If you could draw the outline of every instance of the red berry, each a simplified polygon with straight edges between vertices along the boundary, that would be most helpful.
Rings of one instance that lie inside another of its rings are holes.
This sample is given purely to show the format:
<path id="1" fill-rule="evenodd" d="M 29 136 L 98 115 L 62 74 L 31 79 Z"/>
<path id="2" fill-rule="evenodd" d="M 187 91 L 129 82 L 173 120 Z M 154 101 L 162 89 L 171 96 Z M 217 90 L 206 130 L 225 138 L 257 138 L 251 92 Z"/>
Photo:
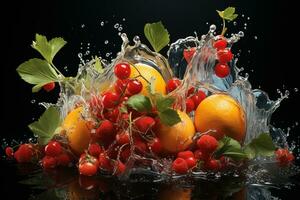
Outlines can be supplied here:
<path id="1" fill-rule="evenodd" d="M 57 164 L 63 166 L 67 166 L 71 164 L 72 160 L 71 156 L 70 155 L 66 153 L 63 153 L 57 156 L 56 157 Z"/>
<path id="2" fill-rule="evenodd" d="M 201 90 L 199 90 L 196 94 L 191 97 L 194 102 L 195 110 L 201 102 L 202 100 L 206 98 L 206 96 L 205 92 L 204 92 Z"/>
<path id="3" fill-rule="evenodd" d="M 148 144 L 149 149 L 153 152 L 153 153 L 158 154 L 162 151 L 162 146 L 159 138 L 153 138 Z"/>
<path id="4" fill-rule="evenodd" d="M 126 162 L 130 156 L 131 154 L 131 152 L 129 146 L 127 146 L 123 148 L 122 149 L 120 156 L 121 160 L 122 158 L 122 161 Z"/>
<path id="5" fill-rule="evenodd" d="M 188 157 L 190 158 L 186 158 L 185 160 L 189 168 L 190 169 L 195 167 L 197 163 L 196 159 L 193 157 Z"/>
<path id="6" fill-rule="evenodd" d="M 188 98 L 186 101 L 186 113 L 189 113 L 195 109 L 195 105 L 193 99 L 192 98 Z"/>
<path id="7" fill-rule="evenodd" d="M 46 84 L 43 86 L 43 89 L 48 92 L 52 91 L 55 87 L 55 82 L 51 82 Z"/>
<path id="8" fill-rule="evenodd" d="M 32 146 L 28 144 L 22 144 L 14 154 L 14 158 L 20 163 L 24 163 L 31 162 L 32 156 L 33 158 L 33 153 Z"/>
<path id="9" fill-rule="evenodd" d="M 279 149 L 275 152 L 276 160 L 277 160 L 279 165 L 282 166 L 286 166 L 290 164 L 294 159 L 294 155 L 290 152 L 289 151 L 288 149 Z"/>
<path id="10" fill-rule="evenodd" d="M 116 175 L 120 175 L 124 173 L 126 169 L 126 166 L 120 161 L 118 161 L 117 164 L 115 173 Z"/>
<path id="11" fill-rule="evenodd" d="M 138 131 L 145 134 L 146 133 L 155 125 L 155 120 L 151 117 L 147 116 L 143 116 L 139 118 L 134 122 L 134 124 Z"/>
<path id="12" fill-rule="evenodd" d="M 112 122 L 116 123 L 119 117 L 120 111 L 119 112 L 119 107 L 116 107 L 118 108 L 114 108 L 113 110 L 110 110 L 104 113 L 104 118 L 110 120 Z"/>
<path id="13" fill-rule="evenodd" d="M 119 95 L 115 93 L 111 92 L 107 92 L 103 95 L 102 99 L 102 103 L 105 109 L 106 108 L 108 109 L 116 107 L 119 103 Z"/>
<path id="14" fill-rule="evenodd" d="M 57 165 L 57 161 L 54 157 L 48 156 L 46 155 L 42 160 L 42 165 L 44 169 L 48 169 L 55 168 Z"/>
<path id="15" fill-rule="evenodd" d="M 115 82 L 114 86 L 115 92 L 118 94 L 120 94 L 124 93 L 127 87 L 128 81 L 128 79 L 124 79 L 124 80 L 119 79 Z"/>
<path id="16" fill-rule="evenodd" d="M 230 67 L 226 64 L 222 64 L 219 63 L 215 66 L 215 70 L 214 68 L 216 76 L 221 77 L 219 78 L 224 78 L 228 76 L 230 73 Z"/>
<path id="17" fill-rule="evenodd" d="M 210 154 L 214 152 L 217 149 L 218 145 L 218 141 L 212 136 L 208 135 L 204 135 L 200 137 L 197 141 L 197 145 L 200 151 L 204 153 Z"/>
<path id="18" fill-rule="evenodd" d="M 226 39 L 220 39 L 216 41 L 215 41 L 213 45 L 213 47 L 217 49 L 217 50 L 221 50 L 226 48 L 227 47 L 227 43 Z"/>
<path id="19" fill-rule="evenodd" d="M 111 121 L 107 120 L 103 120 L 100 124 L 98 128 L 96 129 L 96 133 L 97 137 L 101 140 L 101 139 L 105 140 L 111 138 L 113 134 L 114 130 L 114 127 Z"/>
<path id="20" fill-rule="evenodd" d="M 130 65 L 127 63 L 119 63 L 115 66 L 114 71 L 115 75 L 120 79 L 126 79 L 130 76 L 131 70 Z"/>
<path id="21" fill-rule="evenodd" d="M 143 153 L 147 151 L 147 147 L 145 143 L 140 139 L 136 139 L 134 142 L 135 149 L 136 148 L 139 152 Z"/>
<path id="22" fill-rule="evenodd" d="M 174 79 L 170 79 L 167 83 L 166 89 L 168 93 L 169 93 L 176 89 L 181 83 L 182 82 L 178 79 L 176 78 L 172 78 Z"/>
<path id="23" fill-rule="evenodd" d="M 188 97 L 194 93 L 195 91 L 195 89 L 192 85 L 188 90 L 187 97 Z"/>
<path id="24" fill-rule="evenodd" d="M 142 83 L 137 79 L 133 79 L 129 81 L 127 89 L 130 94 L 132 95 L 137 94 L 141 92 L 143 87 Z"/>
<path id="25" fill-rule="evenodd" d="M 80 163 L 79 166 L 79 171 L 81 175 L 90 176 L 92 176 L 96 174 L 98 170 L 98 166 L 96 164 L 89 162 L 82 162 L 84 163 Z"/>
<path id="26" fill-rule="evenodd" d="M 188 169 L 187 161 L 186 163 L 185 159 L 181 158 L 178 158 L 174 160 L 172 164 L 172 168 L 176 173 L 181 174 L 185 174 L 187 173 L 189 168 Z"/>
<path id="27" fill-rule="evenodd" d="M 5 150 L 6 156 L 9 158 L 13 158 L 14 154 L 14 151 L 12 147 L 6 147 Z"/>
<path id="28" fill-rule="evenodd" d="M 62 148 L 60 143 L 56 141 L 50 141 L 45 147 L 45 153 L 47 156 L 51 156 L 53 157 L 57 156 L 62 153 Z"/>
<path id="29" fill-rule="evenodd" d="M 125 131 L 123 132 L 122 132 L 116 135 L 116 140 L 119 145 L 129 144 L 128 143 L 130 142 L 129 133 Z"/>
<path id="30" fill-rule="evenodd" d="M 106 153 L 101 153 L 99 156 L 99 167 L 102 169 L 106 170 L 110 172 L 112 172 L 113 168 L 113 167 L 110 161 L 108 155 L 107 157 Z"/>
<path id="31" fill-rule="evenodd" d="M 179 158 L 188 159 L 186 158 L 194 157 L 194 153 L 193 152 L 188 150 L 189 151 L 183 151 L 178 153 L 177 156 Z"/>
<path id="32" fill-rule="evenodd" d="M 216 171 L 220 169 L 220 165 L 218 161 L 214 159 L 212 159 L 208 160 L 205 164 L 205 168 L 208 170 Z"/>
<path id="33" fill-rule="evenodd" d="M 233 55 L 230 50 L 231 49 L 223 49 L 221 50 L 220 50 L 217 52 L 217 56 L 219 61 L 219 63 L 223 64 L 227 64 L 226 63 L 231 61 L 233 59 Z"/>
<path id="34" fill-rule="evenodd" d="M 198 151 L 197 149 L 194 153 L 194 157 L 199 160 L 205 161 L 209 159 L 210 157 L 210 155 L 208 154 L 206 154 L 202 152 L 198 149 Z"/>
<path id="35" fill-rule="evenodd" d="M 89 154 L 95 157 L 98 157 L 99 155 L 102 151 L 102 150 L 99 144 L 95 143 L 91 144 L 90 143 L 88 150 Z"/>
<path id="36" fill-rule="evenodd" d="M 220 169 L 222 169 L 226 168 L 228 164 L 228 160 L 225 156 L 221 156 L 219 160 L 220 162 Z"/>
<path id="37" fill-rule="evenodd" d="M 190 62 L 194 55 L 196 51 L 196 47 L 191 47 L 193 48 L 184 49 L 183 55 L 185 59 L 187 62 L 187 63 L 191 63 Z"/>

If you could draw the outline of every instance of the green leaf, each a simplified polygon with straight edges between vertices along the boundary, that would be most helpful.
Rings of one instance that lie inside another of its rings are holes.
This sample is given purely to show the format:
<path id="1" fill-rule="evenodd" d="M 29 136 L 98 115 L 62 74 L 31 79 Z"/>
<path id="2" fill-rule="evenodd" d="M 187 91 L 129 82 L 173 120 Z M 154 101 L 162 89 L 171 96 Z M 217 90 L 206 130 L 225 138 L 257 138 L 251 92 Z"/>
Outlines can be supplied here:
<path id="1" fill-rule="evenodd" d="M 147 23 L 144 27 L 144 33 L 147 39 L 148 40 L 155 51 L 158 52 L 166 46 L 170 41 L 169 34 L 167 30 L 163 25 L 161 21 L 160 22 L 152 23 Z"/>
<path id="2" fill-rule="evenodd" d="M 147 84 L 146 88 L 149 94 L 151 95 L 155 95 L 155 81 L 156 81 L 155 77 L 151 77 L 149 81 L 151 83 Z"/>
<path id="3" fill-rule="evenodd" d="M 38 140 L 40 144 L 44 145 L 45 144 L 52 138 L 55 133 L 55 131 L 60 124 L 61 123 L 60 114 L 57 108 L 53 106 L 51 106 L 45 111 L 39 119 L 39 120 L 32 123 L 28 126 L 33 133 L 37 136 L 38 136 Z"/>
<path id="4" fill-rule="evenodd" d="M 171 126 L 172 126 L 180 122 L 181 122 L 181 120 L 178 114 L 175 110 L 169 108 L 169 109 L 164 110 L 163 112 L 159 112 L 158 116 L 159 116 L 161 122 L 166 125 Z"/>
<path id="5" fill-rule="evenodd" d="M 218 13 L 221 18 L 225 20 L 232 21 L 238 17 L 238 14 L 235 14 L 235 8 L 233 7 L 229 7 L 227 8 L 223 11 L 221 11 L 217 10 Z"/>
<path id="6" fill-rule="evenodd" d="M 126 106 L 124 105 L 123 104 L 120 108 L 120 112 L 123 113 L 128 113 L 128 110 Z"/>
<path id="7" fill-rule="evenodd" d="M 248 158 L 247 154 L 243 151 L 239 142 L 229 137 L 223 137 L 219 142 L 218 148 L 215 154 L 216 157 L 220 157 L 222 155 L 230 157 L 233 159 L 238 160 L 246 158 Z"/>
<path id="8" fill-rule="evenodd" d="M 95 60 L 94 67 L 94 68 L 98 73 L 102 74 L 104 71 L 103 67 L 99 58 L 96 56 L 94 60 Z"/>
<path id="9" fill-rule="evenodd" d="M 159 94 L 156 97 L 156 105 L 159 112 L 162 112 L 166 110 L 170 107 L 171 107 L 175 100 L 174 98 L 166 96 L 161 96 L 163 95 Z"/>
<path id="10" fill-rule="evenodd" d="M 276 148 L 272 140 L 271 136 L 267 133 L 261 133 L 258 137 L 254 139 L 245 147 L 245 151 L 249 156 L 249 158 L 253 158 L 257 156 L 270 156 L 274 155 L 274 152 Z"/>
<path id="11" fill-rule="evenodd" d="M 143 95 L 138 94 L 133 96 L 132 96 L 128 99 L 127 104 L 127 105 L 136 110 L 140 112 L 142 112 L 147 111 L 147 112 L 151 111 L 152 107 L 151 103 L 149 98 Z"/>
<path id="12" fill-rule="evenodd" d="M 37 85 L 33 87 L 32 92 L 36 92 L 44 85 L 51 82 L 56 82 L 59 80 L 58 75 L 54 69 L 44 60 L 34 58 L 21 64 L 17 69 L 17 71 L 21 78 L 28 83 Z"/>
<path id="13" fill-rule="evenodd" d="M 58 52 L 67 42 L 62 38 L 55 38 L 51 39 L 48 43 L 48 41 L 46 37 L 42 35 L 36 34 L 36 40 L 34 41 L 33 42 L 31 46 L 41 54 L 45 59 L 48 63 L 52 63 L 54 57 Z"/>

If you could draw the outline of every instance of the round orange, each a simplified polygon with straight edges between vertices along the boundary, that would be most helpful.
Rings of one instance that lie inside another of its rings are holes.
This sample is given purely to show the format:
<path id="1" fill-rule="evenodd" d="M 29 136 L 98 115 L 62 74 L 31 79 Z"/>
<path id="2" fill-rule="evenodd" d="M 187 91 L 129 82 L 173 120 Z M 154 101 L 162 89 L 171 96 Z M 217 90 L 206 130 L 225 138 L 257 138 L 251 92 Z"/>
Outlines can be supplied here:
<path id="1" fill-rule="evenodd" d="M 246 127 L 245 113 L 243 109 L 239 103 L 229 95 L 221 94 L 214 94 L 204 99 L 199 105 L 196 110 L 195 115 L 195 124 L 197 131 L 202 133 L 211 130 L 216 131 L 209 133 L 218 139 L 220 139 L 225 135 L 230 137 L 236 140 L 241 142 L 245 139 Z"/>
<path id="2" fill-rule="evenodd" d="M 154 91 L 158 93 L 165 94 L 166 94 L 166 84 L 161 74 L 154 68 L 148 65 L 140 63 L 138 63 L 133 66 L 131 66 L 131 71 L 130 78 L 133 78 L 139 76 L 141 72 L 141 75 L 145 78 L 140 77 L 136 78 L 142 83 L 143 87 L 141 94 L 142 94 L 146 96 L 148 95 L 148 89 L 147 91 L 148 82 L 150 82 L 152 77 L 154 78 Z"/>
<path id="3" fill-rule="evenodd" d="M 167 153 L 176 153 L 184 150 L 188 148 L 192 143 L 192 139 L 195 133 L 195 128 L 192 119 L 184 112 L 177 110 L 177 114 L 178 113 L 181 120 L 182 121 L 172 126 L 168 126 L 161 123 L 157 129 L 157 137 L 160 139 L 163 150 Z"/>
<path id="4" fill-rule="evenodd" d="M 69 141 L 69 145 L 72 150 L 75 154 L 79 155 L 84 152 L 85 149 L 87 149 L 91 138 L 90 131 L 88 127 L 88 122 L 84 120 L 81 116 L 82 110 L 83 112 L 83 107 L 79 107 L 69 112 L 69 113 L 64 120 L 62 124 L 62 129 L 66 131 L 66 134 Z"/>

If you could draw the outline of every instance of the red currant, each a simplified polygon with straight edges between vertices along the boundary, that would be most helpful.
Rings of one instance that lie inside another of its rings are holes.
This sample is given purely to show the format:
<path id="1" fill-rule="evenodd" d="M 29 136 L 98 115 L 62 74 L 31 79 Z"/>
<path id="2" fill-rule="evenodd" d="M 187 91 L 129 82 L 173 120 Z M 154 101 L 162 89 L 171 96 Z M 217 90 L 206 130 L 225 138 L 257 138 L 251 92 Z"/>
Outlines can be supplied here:
<path id="1" fill-rule="evenodd" d="M 222 64 L 219 63 L 215 66 L 215 70 L 214 68 L 216 76 L 221 77 L 219 78 L 224 78 L 228 76 L 230 73 L 230 67 L 226 64 Z"/>
<path id="2" fill-rule="evenodd" d="M 220 169 L 220 165 L 218 161 L 214 159 L 212 159 L 208 160 L 205 164 L 205 169 L 209 170 L 216 171 Z"/>
<path id="3" fill-rule="evenodd" d="M 110 109 L 108 108 L 113 108 L 117 106 L 119 102 L 118 103 L 119 99 L 119 95 L 115 93 L 111 92 L 107 92 L 103 95 L 102 99 L 102 103 L 104 107 L 105 108 Z"/>
<path id="4" fill-rule="evenodd" d="M 172 78 L 174 79 L 170 79 L 167 83 L 166 89 L 168 93 L 169 93 L 176 89 L 181 83 L 182 82 L 178 79 L 176 78 Z"/>
<path id="5" fill-rule="evenodd" d="M 31 162 L 33 155 L 33 150 L 31 145 L 29 144 L 22 144 L 14 154 L 14 158 L 18 161 L 16 162 L 22 163 L 26 163 Z"/>
<path id="6" fill-rule="evenodd" d="M 155 121 L 152 117 L 146 116 L 145 116 L 138 118 L 134 123 L 134 124 L 138 131 L 145 134 L 146 133 L 151 130 L 151 128 L 155 125 Z"/>
<path id="7" fill-rule="evenodd" d="M 189 168 L 188 169 L 188 165 L 185 159 L 181 158 L 178 158 L 174 160 L 172 164 L 172 168 L 176 173 L 181 174 L 185 174 L 187 173 Z"/>
<path id="8" fill-rule="evenodd" d="M 129 81 L 127 89 L 131 96 L 132 95 L 137 94 L 141 92 L 143 87 L 142 83 L 137 79 L 133 79 Z"/>
<path id="9" fill-rule="evenodd" d="M 153 152 L 153 153 L 158 154 L 162 151 L 162 146 L 159 138 L 153 138 L 148 144 L 149 149 Z"/>
<path id="10" fill-rule="evenodd" d="M 56 157 L 57 164 L 63 166 L 67 166 L 71 164 L 72 163 L 72 159 L 70 155 L 67 153 L 63 153 L 57 156 Z"/>
<path id="11" fill-rule="evenodd" d="M 91 144 L 90 143 L 88 150 L 89 154 L 95 157 L 98 157 L 99 155 L 102 151 L 102 150 L 99 144 L 95 143 Z"/>
<path id="12" fill-rule="evenodd" d="M 123 132 L 122 132 L 116 135 L 116 142 L 120 145 L 128 144 L 130 142 L 129 133 L 125 131 Z"/>
<path id="13" fill-rule="evenodd" d="M 205 153 L 201 152 L 202 151 L 198 149 L 198 151 L 197 149 L 194 153 L 196 159 L 204 161 L 208 160 L 210 157 L 210 155 Z"/>
<path id="14" fill-rule="evenodd" d="M 44 169 L 48 169 L 55 168 L 57 164 L 57 162 L 55 158 L 50 156 L 45 156 L 42 160 L 42 165 Z"/>
<path id="15" fill-rule="evenodd" d="M 120 112 L 119 107 L 117 107 L 112 110 L 108 110 L 108 111 L 104 113 L 104 118 L 111 121 L 111 122 L 116 123 L 119 117 Z"/>
<path id="16" fill-rule="evenodd" d="M 194 153 L 193 152 L 188 150 L 189 151 L 183 151 L 178 153 L 177 156 L 179 158 L 188 159 L 186 158 L 194 157 Z"/>
<path id="17" fill-rule="evenodd" d="M 122 161 L 126 162 L 130 156 L 131 154 L 131 152 L 129 146 L 127 146 L 123 148 L 121 152 L 120 156 L 122 160 Z"/>
<path id="18" fill-rule="evenodd" d="M 233 59 L 233 55 L 230 50 L 231 49 L 221 49 L 223 50 L 219 50 L 217 53 L 218 58 L 219 62 L 219 63 L 223 64 L 227 64 L 226 63 L 231 61 Z"/>
<path id="19" fill-rule="evenodd" d="M 193 48 L 184 49 L 183 55 L 185 59 L 187 62 L 187 63 L 191 63 L 190 62 L 192 59 L 196 51 L 196 47 L 191 47 Z"/>
<path id="20" fill-rule="evenodd" d="M 195 105 L 193 99 L 192 98 L 188 98 L 186 101 L 186 113 L 189 113 L 195 109 Z"/>
<path id="21" fill-rule="evenodd" d="M 193 157 L 188 157 L 190 158 L 186 158 L 185 160 L 187 164 L 189 169 L 194 168 L 197 164 L 197 162 L 195 158 Z"/>
<path id="22" fill-rule="evenodd" d="M 197 145 L 199 149 L 200 151 L 201 149 L 201 152 L 209 154 L 213 153 L 217 148 L 218 146 L 218 141 L 212 136 L 208 135 L 204 135 L 200 137 L 197 141 Z"/>
<path id="23" fill-rule="evenodd" d="M 216 41 L 215 41 L 213 45 L 213 47 L 217 49 L 217 50 L 221 50 L 226 48 L 227 47 L 227 43 L 226 39 L 220 39 Z"/>
<path id="24" fill-rule="evenodd" d="M 117 161 L 116 172 L 115 171 L 116 175 L 120 175 L 124 173 L 126 169 L 126 167 L 121 161 Z"/>
<path id="25" fill-rule="evenodd" d="M 135 139 L 134 144 L 135 148 L 140 152 L 143 153 L 147 151 L 147 147 L 145 143 L 140 139 Z"/>
<path id="26" fill-rule="evenodd" d="M 45 153 L 47 156 L 51 156 L 53 157 L 57 156 L 62 153 L 62 148 L 60 143 L 56 141 L 50 141 L 45 147 Z"/>
<path id="27" fill-rule="evenodd" d="M 188 97 L 194 93 L 195 91 L 195 89 L 192 85 L 188 90 L 187 97 Z"/>
<path id="28" fill-rule="evenodd" d="M 92 176 L 96 174 L 98 170 L 98 166 L 94 163 L 90 162 L 82 162 L 84 163 L 80 163 L 79 166 L 79 171 L 81 175 L 90 176 Z"/>
<path id="29" fill-rule="evenodd" d="M 130 65 L 127 63 L 119 63 L 115 66 L 114 71 L 115 75 L 120 79 L 126 79 L 130 76 L 131 70 Z"/>
<path id="30" fill-rule="evenodd" d="M 9 158 L 13 158 L 14 152 L 13 148 L 11 147 L 6 147 L 5 150 L 6 156 Z"/>
<path id="31" fill-rule="evenodd" d="M 52 91 L 55 87 L 55 82 L 51 82 L 46 84 L 43 86 L 43 89 L 48 92 Z"/>
<path id="32" fill-rule="evenodd" d="M 286 166 L 290 164 L 294 159 L 294 155 L 290 152 L 289 151 L 288 149 L 279 149 L 275 152 L 276 160 L 277 160 L 279 165 L 282 166 Z"/>
<path id="33" fill-rule="evenodd" d="M 101 139 L 105 140 L 112 137 L 114 131 L 114 127 L 111 121 L 107 120 L 103 120 L 100 124 L 98 128 L 96 130 L 96 135 L 101 141 Z"/>
<path id="34" fill-rule="evenodd" d="M 128 81 L 128 79 L 124 79 L 124 80 L 119 79 L 115 82 L 114 86 L 115 92 L 118 94 L 120 94 L 124 93 L 127 87 Z"/>
<path id="35" fill-rule="evenodd" d="M 113 167 L 108 156 L 107 157 L 106 153 L 101 153 L 99 156 L 99 166 L 100 168 L 105 170 L 111 172 L 113 171 Z"/>
<path id="36" fill-rule="evenodd" d="M 194 103 L 195 110 L 201 102 L 202 100 L 206 98 L 206 96 L 205 92 L 204 92 L 201 90 L 199 90 L 196 94 L 191 97 Z"/>

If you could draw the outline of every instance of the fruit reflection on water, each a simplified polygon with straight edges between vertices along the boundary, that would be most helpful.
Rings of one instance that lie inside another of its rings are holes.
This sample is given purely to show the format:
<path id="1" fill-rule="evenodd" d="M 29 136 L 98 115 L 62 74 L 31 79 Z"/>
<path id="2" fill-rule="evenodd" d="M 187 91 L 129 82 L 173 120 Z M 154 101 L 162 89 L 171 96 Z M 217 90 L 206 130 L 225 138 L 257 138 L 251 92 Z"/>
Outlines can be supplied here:
<path id="1" fill-rule="evenodd" d="M 82 116 L 83 107 L 78 107 L 70 112 L 64 120 L 63 124 L 62 122 L 62 127 L 66 132 L 67 137 L 69 141 L 69 144 L 72 150 L 75 154 L 79 155 L 86 149 L 87 149 L 91 138 L 90 134 L 90 130 L 88 127 L 88 122 L 83 119 L 82 118 L 81 114 Z"/>
<path id="2" fill-rule="evenodd" d="M 164 151 L 168 153 L 176 153 L 184 150 L 187 149 L 192 142 L 192 139 L 195 133 L 195 128 L 192 120 L 191 119 L 185 112 L 177 111 L 181 120 L 182 121 L 172 126 L 169 126 L 161 124 L 160 125 L 158 129 L 158 137 L 160 140 Z"/>
<path id="3" fill-rule="evenodd" d="M 208 97 L 201 102 L 197 108 L 195 114 L 195 124 L 197 131 L 201 132 L 205 132 L 211 130 L 216 131 L 209 133 L 219 139 L 225 135 L 230 137 L 241 142 L 244 140 L 246 129 L 246 123 L 245 114 L 243 109 L 236 100 L 229 96 L 224 94 L 215 94 Z"/>

